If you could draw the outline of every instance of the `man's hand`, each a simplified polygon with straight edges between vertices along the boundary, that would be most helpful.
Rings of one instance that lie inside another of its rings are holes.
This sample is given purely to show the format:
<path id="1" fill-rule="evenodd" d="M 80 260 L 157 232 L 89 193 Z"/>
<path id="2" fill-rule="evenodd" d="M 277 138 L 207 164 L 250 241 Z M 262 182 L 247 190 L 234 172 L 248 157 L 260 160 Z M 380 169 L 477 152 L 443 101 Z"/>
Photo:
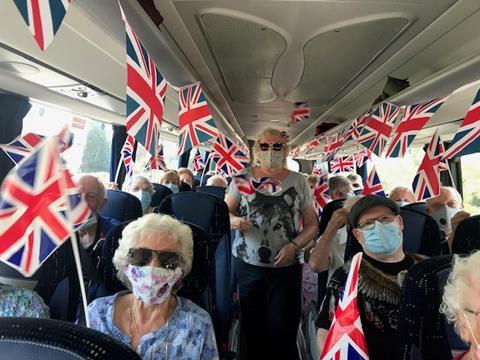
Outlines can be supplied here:
<path id="1" fill-rule="evenodd" d="M 335 232 L 339 229 L 348 224 L 348 211 L 344 208 L 340 208 L 333 212 L 332 216 L 328 223 L 327 228 L 329 230 Z"/>
<path id="2" fill-rule="evenodd" d="M 249 230 L 251 228 L 252 224 L 250 220 L 246 217 L 237 217 L 237 216 L 233 218 L 232 224 L 234 229 L 237 229 L 243 232 L 245 232 Z"/>
<path id="3" fill-rule="evenodd" d="M 279 251 L 275 257 L 275 261 L 274 265 L 275 267 L 279 266 L 283 266 L 290 265 L 294 262 L 296 254 L 297 246 L 293 243 L 288 243 Z"/>

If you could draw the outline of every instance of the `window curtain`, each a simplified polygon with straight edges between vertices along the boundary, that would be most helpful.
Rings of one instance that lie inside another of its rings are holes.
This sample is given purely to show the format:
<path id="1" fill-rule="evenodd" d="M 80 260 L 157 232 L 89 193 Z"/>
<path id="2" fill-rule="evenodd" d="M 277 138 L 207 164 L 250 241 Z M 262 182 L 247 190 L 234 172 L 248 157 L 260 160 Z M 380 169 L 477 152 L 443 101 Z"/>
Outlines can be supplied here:
<path id="1" fill-rule="evenodd" d="M 119 170 L 117 181 L 118 186 L 121 190 L 126 174 L 124 165 L 122 164 L 119 169 L 119 164 L 122 159 L 121 151 L 126 139 L 127 135 L 125 126 L 119 126 L 113 125 L 113 136 L 111 146 L 110 176 L 110 181 L 114 183 L 118 168 Z"/>

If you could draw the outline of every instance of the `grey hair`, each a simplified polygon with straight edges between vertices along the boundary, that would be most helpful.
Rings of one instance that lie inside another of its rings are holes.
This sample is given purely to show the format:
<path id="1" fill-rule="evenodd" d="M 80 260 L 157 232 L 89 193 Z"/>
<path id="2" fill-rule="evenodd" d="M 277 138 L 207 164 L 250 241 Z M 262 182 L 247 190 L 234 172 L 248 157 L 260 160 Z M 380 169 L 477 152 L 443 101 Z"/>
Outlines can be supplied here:
<path id="1" fill-rule="evenodd" d="M 347 179 L 350 181 L 355 181 L 359 180 L 362 181 L 362 177 L 358 174 L 354 173 L 349 173 L 351 174 L 347 175 Z"/>
<path id="2" fill-rule="evenodd" d="M 286 140 L 285 143 L 284 141 L 285 145 L 283 148 L 285 159 L 284 165 L 285 167 L 287 162 L 286 159 L 287 157 L 290 152 L 290 145 L 284 134 L 286 133 L 276 129 L 272 128 L 268 128 L 263 130 L 260 134 L 252 147 L 252 152 L 255 159 L 255 154 L 259 152 L 260 150 L 259 144 L 261 139 L 265 136 L 277 136 L 281 138 Z"/>
<path id="3" fill-rule="evenodd" d="M 480 267 L 480 251 L 476 251 L 467 257 L 460 257 L 457 255 L 454 256 L 454 264 L 451 272 L 449 276 L 444 290 L 442 303 L 440 307 L 440 312 L 444 314 L 448 321 L 454 324 L 455 331 L 460 335 L 461 335 L 459 324 L 459 315 L 464 311 L 463 298 L 465 289 L 470 288 L 474 279 L 480 280 L 478 270 Z"/>
<path id="4" fill-rule="evenodd" d="M 113 263 L 117 271 L 117 278 L 126 286 L 130 289 L 131 285 L 124 272 L 129 263 L 128 253 L 130 248 L 134 248 L 138 239 L 143 232 L 154 232 L 160 236 L 163 235 L 170 236 L 173 241 L 177 244 L 182 258 L 181 264 L 182 274 L 184 278 L 191 270 L 193 255 L 193 243 L 192 232 L 190 227 L 168 215 L 152 214 L 148 214 L 132 222 L 126 226 L 119 241 L 119 245 L 113 257 Z"/>
<path id="5" fill-rule="evenodd" d="M 445 189 L 449 190 L 454 193 L 456 197 L 458 202 L 461 204 L 463 204 L 463 200 L 461 195 L 456 188 L 449 186 L 442 186 L 443 189 Z"/>
<path id="6" fill-rule="evenodd" d="M 389 198 L 393 200 L 397 192 L 404 191 L 409 193 L 413 196 L 411 197 L 415 197 L 415 195 L 412 191 L 412 190 L 407 187 L 402 186 L 398 186 L 394 188 L 390 191 Z"/>
<path id="7" fill-rule="evenodd" d="M 328 180 L 328 184 L 330 192 L 340 191 L 340 189 L 351 186 L 351 184 L 349 180 L 344 176 L 334 176 L 336 177 L 332 177 Z"/>
<path id="8" fill-rule="evenodd" d="M 134 177 L 130 184 L 130 186 L 131 188 L 133 184 L 140 181 L 141 182 L 146 183 L 148 186 L 148 191 L 152 194 L 155 192 L 152 184 L 145 176 L 138 175 Z"/>

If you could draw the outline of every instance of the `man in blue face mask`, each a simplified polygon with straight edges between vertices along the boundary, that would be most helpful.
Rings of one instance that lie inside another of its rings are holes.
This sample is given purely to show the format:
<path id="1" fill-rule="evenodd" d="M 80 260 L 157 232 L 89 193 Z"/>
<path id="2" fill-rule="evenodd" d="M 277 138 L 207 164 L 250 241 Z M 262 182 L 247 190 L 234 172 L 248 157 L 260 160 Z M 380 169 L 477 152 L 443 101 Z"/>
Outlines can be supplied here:
<path id="1" fill-rule="evenodd" d="M 369 353 L 370 360 L 390 358 L 394 359 L 400 353 L 397 329 L 401 287 L 405 273 L 417 262 L 421 260 L 420 256 L 407 254 L 403 251 L 402 237 L 403 223 L 399 208 L 394 201 L 385 197 L 370 195 L 362 198 L 351 208 L 348 217 L 349 224 L 364 253 L 359 274 L 359 311 Z M 326 298 L 322 305 L 316 324 L 318 328 L 317 337 L 320 352 L 322 351 L 335 309 L 344 290 L 345 282 L 351 262 L 347 261 L 344 266 L 336 270 L 328 285 Z"/>

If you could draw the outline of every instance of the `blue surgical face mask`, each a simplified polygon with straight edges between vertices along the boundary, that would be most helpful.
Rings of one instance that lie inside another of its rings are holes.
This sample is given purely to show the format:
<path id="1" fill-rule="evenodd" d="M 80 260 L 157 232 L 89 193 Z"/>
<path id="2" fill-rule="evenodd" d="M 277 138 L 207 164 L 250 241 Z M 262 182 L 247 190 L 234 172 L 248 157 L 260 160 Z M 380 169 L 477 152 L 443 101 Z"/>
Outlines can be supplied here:
<path id="1" fill-rule="evenodd" d="M 353 191 L 346 194 L 346 199 L 348 199 L 352 198 L 356 196 L 354 192 Z"/>
<path id="2" fill-rule="evenodd" d="M 147 209 L 150 205 L 152 198 L 151 194 L 147 191 L 143 190 L 140 190 L 132 194 L 134 195 L 140 200 L 141 204 L 143 210 Z"/>
<path id="3" fill-rule="evenodd" d="M 178 186 L 172 183 L 167 183 L 163 185 L 171 189 L 173 193 L 178 193 L 179 191 L 179 190 Z"/>
<path id="4" fill-rule="evenodd" d="M 402 207 L 406 205 L 410 204 L 410 202 L 404 201 L 396 201 L 396 204 L 400 207 Z"/>
<path id="5" fill-rule="evenodd" d="M 402 244 L 402 239 L 401 232 L 397 225 L 395 221 L 388 224 L 383 224 L 378 221 L 375 221 L 375 228 L 367 230 L 368 229 L 362 230 L 365 242 L 365 246 L 369 252 L 377 254 L 387 255 L 391 255 L 399 249 Z"/>

